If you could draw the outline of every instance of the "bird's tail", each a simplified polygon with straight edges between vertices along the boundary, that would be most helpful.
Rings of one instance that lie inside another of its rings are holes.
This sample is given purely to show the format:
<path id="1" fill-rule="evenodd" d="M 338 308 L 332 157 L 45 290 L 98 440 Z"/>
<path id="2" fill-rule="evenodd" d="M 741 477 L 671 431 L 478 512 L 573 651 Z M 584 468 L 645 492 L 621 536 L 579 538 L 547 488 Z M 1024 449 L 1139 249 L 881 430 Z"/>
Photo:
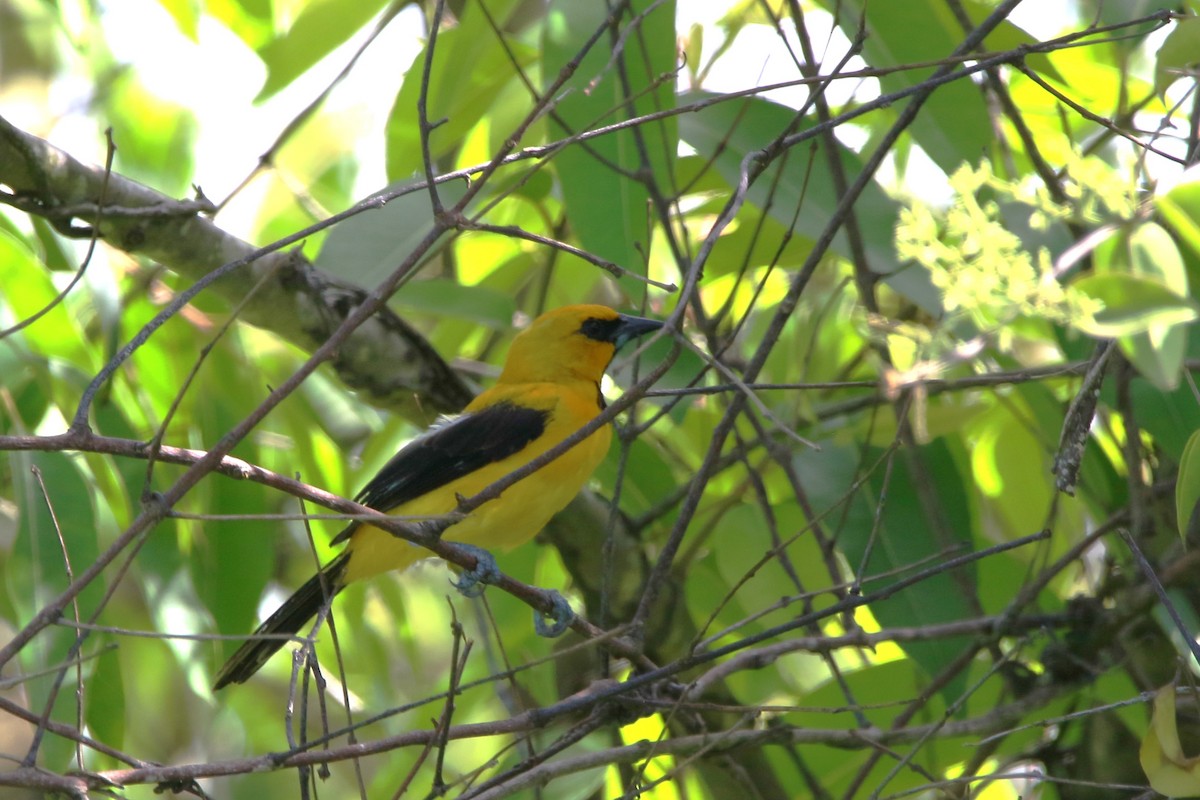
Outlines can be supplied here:
<path id="1" fill-rule="evenodd" d="M 213 690 L 218 690 L 231 683 L 242 683 L 255 674 L 277 650 L 288 641 L 279 634 L 294 635 L 320 610 L 323 605 L 343 588 L 342 576 L 349 559 L 349 551 L 345 550 L 289 597 L 255 632 L 220 669 Z"/>

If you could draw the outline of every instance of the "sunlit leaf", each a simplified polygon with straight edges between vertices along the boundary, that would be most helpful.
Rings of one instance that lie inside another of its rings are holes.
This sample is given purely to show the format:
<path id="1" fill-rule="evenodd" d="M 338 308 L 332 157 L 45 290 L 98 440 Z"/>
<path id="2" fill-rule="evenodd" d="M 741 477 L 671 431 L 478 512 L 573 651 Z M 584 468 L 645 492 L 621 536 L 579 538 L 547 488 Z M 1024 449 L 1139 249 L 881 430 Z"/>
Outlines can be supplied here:
<path id="1" fill-rule="evenodd" d="M 1159 282 L 1122 274 L 1087 275 L 1071 284 L 1072 288 L 1087 297 L 1102 302 L 1104 307 L 1086 319 L 1074 320 L 1073 325 L 1082 332 L 1097 337 L 1110 338 L 1141 333 L 1156 325 L 1171 325 L 1192 322 L 1198 317 L 1197 306 L 1190 300 L 1179 296 Z"/>
<path id="2" fill-rule="evenodd" d="M 1119 229 L 1096 249 L 1094 256 L 1097 272 L 1103 274 L 1128 274 L 1160 284 L 1181 298 L 1189 297 L 1187 272 L 1177 245 L 1165 229 L 1153 222 Z M 1119 341 L 1122 350 L 1141 374 L 1165 391 L 1173 390 L 1177 384 L 1184 357 L 1186 334 L 1184 324 L 1153 324 L 1144 331 L 1123 337 Z"/>
<path id="3" fill-rule="evenodd" d="M 198 123 L 190 110 L 151 94 L 133 74 L 125 74 L 114 83 L 107 103 L 117 151 L 115 163 L 122 173 L 147 182 L 153 182 L 159 190 L 170 195 L 187 195 Z"/>
<path id="4" fill-rule="evenodd" d="M 21 320 L 31 319 L 36 314 L 42 315 L 15 335 L 28 342 L 28 346 L 34 351 L 54 355 L 57 360 L 68 359 L 81 366 L 88 363 L 92 356 L 85 346 L 77 320 L 72 317 L 66 305 L 54 302 L 58 292 L 27 243 L 8 233 L 0 230 L 0 285 L 4 289 L 0 299 L 0 309 L 6 320 L 5 327 Z"/>
<path id="5" fill-rule="evenodd" d="M 387 0 L 364 0 L 348 4 L 334 0 L 309 0 L 287 30 L 261 48 L 258 53 L 268 68 L 268 77 L 258 96 L 260 101 L 272 96 L 346 41 L 363 27 L 387 4 Z"/>
<path id="6" fill-rule="evenodd" d="M 207 0 L 205 11 L 223 24 L 249 47 L 257 49 L 274 37 L 272 0 Z"/>
<path id="7" fill-rule="evenodd" d="M 1176 717 L 1176 694 L 1174 684 L 1169 684 L 1158 691 L 1154 701 L 1151 722 L 1140 747 L 1140 761 L 1152 788 L 1161 794 L 1176 797 L 1200 797 L 1200 756 L 1185 756 L 1180 742 Z"/>
<path id="8" fill-rule="evenodd" d="M 477 4 L 469 4 L 457 26 L 439 32 L 431 65 L 427 73 L 424 53 L 410 66 L 390 111 L 386 131 L 386 152 L 388 176 L 391 181 L 404 181 L 423 173 L 423 147 L 418 110 L 422 87 L 426 87 L 428 120 L 438 126 L 426 137 L 431 159 L 436 163 L 458 150 L 468 132 L 482 119 L 493 113 L 502 88 L 533 62 L 537 53 L 516 39 L 502 42 L 492 29 L 490 18 L 502 17 L 517 4 L 518 0 L 487 3 L 488 14 L 484 14 Z"/>
<path id="9" fill-rule="evenodd" d="M 160 5 L 171 15 L 180 31 L 190 39 L 196 40 L 200 9 L 200 3 L 196 0 L 159 0 Z"/>

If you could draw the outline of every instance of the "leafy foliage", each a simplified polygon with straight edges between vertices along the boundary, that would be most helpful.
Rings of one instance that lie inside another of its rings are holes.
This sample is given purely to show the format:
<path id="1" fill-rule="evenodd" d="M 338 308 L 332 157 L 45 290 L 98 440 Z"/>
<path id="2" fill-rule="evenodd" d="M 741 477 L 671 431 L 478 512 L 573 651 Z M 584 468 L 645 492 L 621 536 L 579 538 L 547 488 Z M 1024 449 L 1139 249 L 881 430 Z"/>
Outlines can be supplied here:
<path id="1" fill-rule="evenodd" d="M 134 4 L 0 4 L 0 670 L 0 785 L 31 791 L 145 797 L 154 789 L 237 798 L 313 795 L 504 797 L 1125 797 L 1154 789 L 1194 791 L 1191 700 L 1200 605 L 1195 583 L 1200 405 L 1192 375 L 1199 357 L 1200 179 L 1195 118 L 1197 3 L 1023 3 L 1007 0 L 676 3 L 497 0 L 441 3 L 147 2 Z M 348 589 L 294 662 L 279 656 L 249 684 L 212 694 L 212 673 L 265 611 L 329 557 L 357 490 L 403 444 L 491 379 L 515 328 L 545 307 L 596 301 L 669 319 L 670 336 L 618 361 L 605 394 L 630 404 L 593 486 L 543 532 L 544 544 L 498 555 L 509 580 L 476 602 L 451 593 L 441 561 Z M 553 643 L 533 634 L 534 586 L 564 590 L 585 621 Z"/>

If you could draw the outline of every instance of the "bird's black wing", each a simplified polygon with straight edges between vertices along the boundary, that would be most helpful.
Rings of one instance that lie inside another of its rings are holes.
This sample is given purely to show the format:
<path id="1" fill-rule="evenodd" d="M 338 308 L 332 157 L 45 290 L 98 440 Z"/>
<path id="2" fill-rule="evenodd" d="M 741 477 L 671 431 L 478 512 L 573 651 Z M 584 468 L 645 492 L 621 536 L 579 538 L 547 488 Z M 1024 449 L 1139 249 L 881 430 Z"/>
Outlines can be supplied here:
<path id="1" fill-rule="evenodd" d="M 455 418 L 430 430 L 401 449 L 364 487 L 354 499 L 361 504 L 386 512 L 492 463 L 514 455 L 544 433 L 550 412 L 506 403 L 499 403 Z M 356 522 L 333 538 L 333 544 L 347 540 L 358 526 Z"/>

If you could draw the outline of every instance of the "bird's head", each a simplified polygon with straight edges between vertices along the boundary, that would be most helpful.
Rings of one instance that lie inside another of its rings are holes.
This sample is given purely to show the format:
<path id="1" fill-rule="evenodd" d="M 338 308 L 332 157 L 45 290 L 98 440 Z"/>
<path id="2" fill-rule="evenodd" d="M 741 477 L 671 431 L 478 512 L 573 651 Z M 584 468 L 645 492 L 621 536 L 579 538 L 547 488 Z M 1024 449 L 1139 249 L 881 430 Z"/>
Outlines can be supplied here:
<path id="1" fill-rule="evenodd" d="M 598 383 L 617 350 L 628 341 L 660 328 L 664 324 L 660 321 L 624 315 L 601 305 L 572 305 L 549 311 L 538 317 L 514 339 L 500 378 L 501 383 L 563 381 L 566 377 Z"/>

